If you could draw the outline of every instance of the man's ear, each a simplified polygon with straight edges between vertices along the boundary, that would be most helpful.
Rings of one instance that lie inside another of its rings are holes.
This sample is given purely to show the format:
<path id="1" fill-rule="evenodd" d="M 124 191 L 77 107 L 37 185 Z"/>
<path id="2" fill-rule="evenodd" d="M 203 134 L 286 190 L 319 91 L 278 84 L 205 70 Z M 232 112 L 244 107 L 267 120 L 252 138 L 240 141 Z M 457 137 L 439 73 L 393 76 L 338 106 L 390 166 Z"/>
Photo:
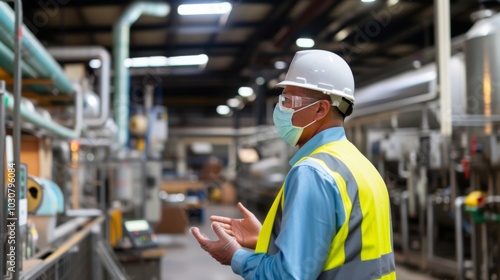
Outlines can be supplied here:
<path id="1" fill-rule="evenodd" d="M 318 110 L 317 108 L 317 113 L 318 119 L 321 119 L 325 117 L 328 113 L 331 108 L 330 102 L 327 100 L 320 100 Z"/>

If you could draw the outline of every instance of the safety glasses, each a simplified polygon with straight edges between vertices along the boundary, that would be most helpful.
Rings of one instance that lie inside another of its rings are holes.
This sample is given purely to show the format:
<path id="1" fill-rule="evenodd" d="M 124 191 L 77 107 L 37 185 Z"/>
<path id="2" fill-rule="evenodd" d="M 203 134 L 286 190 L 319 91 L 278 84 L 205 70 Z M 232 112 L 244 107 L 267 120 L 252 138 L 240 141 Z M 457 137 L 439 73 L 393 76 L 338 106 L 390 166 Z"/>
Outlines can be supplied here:
<path id="1" fill-rule="evenodd" d="M 302 107 L 306 105 L 308 105 L 320 99 L 309 97 L 295 96 L 282 94 L 278 96 L 280 97 L 279 98 L 278 102 L 280 109 L 294 109 Z"/>

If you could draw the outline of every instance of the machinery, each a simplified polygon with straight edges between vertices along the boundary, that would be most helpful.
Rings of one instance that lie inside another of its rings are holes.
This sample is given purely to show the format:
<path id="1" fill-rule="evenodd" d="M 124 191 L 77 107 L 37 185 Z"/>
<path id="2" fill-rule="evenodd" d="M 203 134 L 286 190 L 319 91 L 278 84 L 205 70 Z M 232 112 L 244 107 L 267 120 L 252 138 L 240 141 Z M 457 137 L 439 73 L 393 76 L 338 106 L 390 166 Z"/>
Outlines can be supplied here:
<path id="1" fill-rule="evenodd" d="M 371 160 L 383 176 L 390 191 L 393 218 L 394 244 L 399 261 L 438 273 L 455 276 L 459 279 L 497 279 L 500 275 L 500 243 L 498 239 L 500 235 L 500 145 L 499 141 L 500 101 L 498 93 L 500 82 L 500 15 L 490 10 L 484 10 L 476 14 L 477 22 L 463 38 L 455 40 L 454 54 L 450 62 L 452 117 L 452 137 L 446 137 L 441 134 L 440 95 L 437 88 L 437 69 L 434 63 L 380 81 L 357 90 L 354 114 L 346 121 L 346 130 L 350 138 Z"/>

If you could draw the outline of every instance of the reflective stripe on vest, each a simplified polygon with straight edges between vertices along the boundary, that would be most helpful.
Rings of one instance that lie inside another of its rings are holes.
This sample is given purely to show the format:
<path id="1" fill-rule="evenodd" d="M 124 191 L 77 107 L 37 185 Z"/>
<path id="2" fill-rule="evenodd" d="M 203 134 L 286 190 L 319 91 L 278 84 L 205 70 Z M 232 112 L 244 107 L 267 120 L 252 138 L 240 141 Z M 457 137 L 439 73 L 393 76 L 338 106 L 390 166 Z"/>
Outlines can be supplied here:
<path id="1" fill-rule="evenodd" d="M 318 279 L 395 279 L 395 273 L 394 256 L 392 250 L 392 231 L 390 221 L 390 213 L 387 190 L 383 181 L 378 172 L 364 156 L 348 141 L 337 141 L 318 148 L 312 155 L 302 158 L 299 162 L 307 159 L 317 162 L 334 178 L 343 202 L 346 216 L 346 220 L 337 233 L 331 244 L 330 253 Z M 276 225 L 276 214 L 284 204 L 284 195 L 283 186 L 276 198 L 265 220 L 256 248 L 256 252 L 272 254 L 275 248 L 274 242 L 277 233 L 272 230 Z M 364 188 L 359 189 L 358 184 Z"/>

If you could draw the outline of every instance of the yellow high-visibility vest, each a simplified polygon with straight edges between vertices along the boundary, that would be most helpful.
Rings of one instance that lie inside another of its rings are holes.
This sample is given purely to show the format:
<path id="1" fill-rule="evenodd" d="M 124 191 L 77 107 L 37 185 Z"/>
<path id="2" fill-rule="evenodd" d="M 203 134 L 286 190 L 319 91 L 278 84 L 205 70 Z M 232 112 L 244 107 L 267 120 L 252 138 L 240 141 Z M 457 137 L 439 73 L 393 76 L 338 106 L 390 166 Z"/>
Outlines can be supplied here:
<path id="1" fill-rule="evenodd" d="M 318 279 L 351 279 L 355 280 L 374 279 L 396 279 L 395 265 L 394 261 L 391 218 L 388 192 L 385 184 L 379 173 L 375 168 L 359 151 L 353 144 L 346 140 L 340 140 L 323 145 L 307 156 L 299 160 L 296 164 L 306 160 L 311 160 L 317 162 L 332 176 L 336 183 L 344 205 L 346 219 L 332 241 L 329 254 Z M 283 185 L 267 215 L 257 241 L 255 253 L 270 253 L 269 247 L 275 247 L 276 229 L 275 223 L 278 212 L 284 210 L 285 200 L 284 191 L 285 185 Z"/>

